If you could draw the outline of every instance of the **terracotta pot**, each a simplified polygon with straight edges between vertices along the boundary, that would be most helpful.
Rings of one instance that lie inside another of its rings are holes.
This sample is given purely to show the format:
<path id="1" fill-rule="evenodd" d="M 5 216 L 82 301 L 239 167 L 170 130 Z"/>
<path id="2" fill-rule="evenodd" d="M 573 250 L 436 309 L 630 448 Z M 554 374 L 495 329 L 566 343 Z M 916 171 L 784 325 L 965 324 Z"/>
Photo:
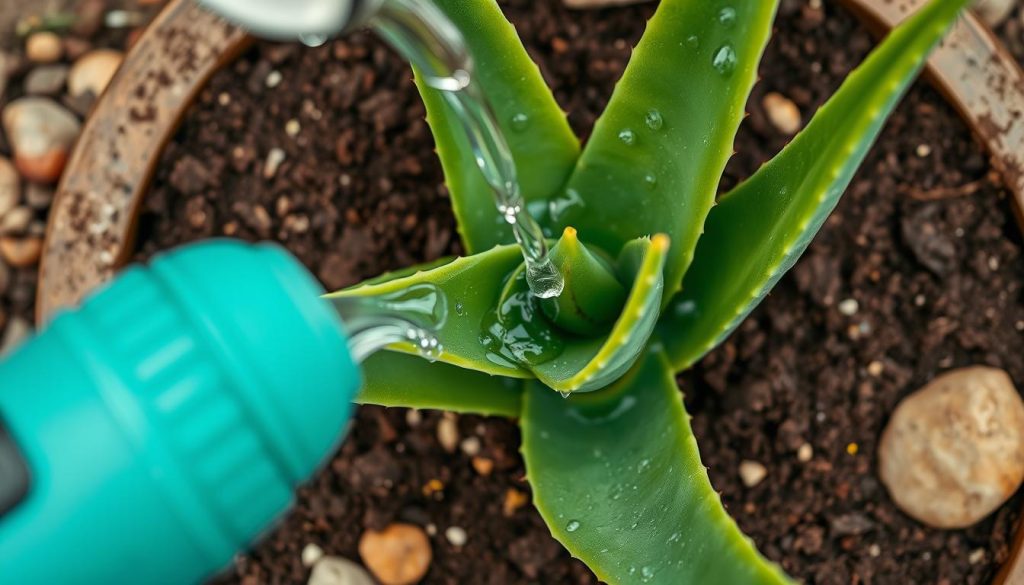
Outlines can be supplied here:
<path id="1" fill-rule="evenodd" d="M 59 308 L 75 304 L 92 288 L 108 279 L 130 257 L 140 204 L 163 149 L 191 102 L 212 74 L 243 51 L 252 41 L 244 32 L 196 6 L 191 0 L 172 0 L 136 43 L 88 119 L 58 188 L 49 220 L 39 278 L 37 317 L 43 323 Z M 961 19 L 948 38 L 929 60 L 927 73 L 971 127 L 991 155 L 994 167 L 1003 174 L 1007 187 L 1013 192 L 1019 219 L 1024 219 L 1024 120 L 1014 115 L 1024 110 L 1024 73 L 998 40 L 973 16 Z M 887 31 L 928 0 L 842 0 L 880 32 Z M 995 585 L 1024 584 L 1024 531 L 1020 529 L 1010 558 L 995 580 Z"/>

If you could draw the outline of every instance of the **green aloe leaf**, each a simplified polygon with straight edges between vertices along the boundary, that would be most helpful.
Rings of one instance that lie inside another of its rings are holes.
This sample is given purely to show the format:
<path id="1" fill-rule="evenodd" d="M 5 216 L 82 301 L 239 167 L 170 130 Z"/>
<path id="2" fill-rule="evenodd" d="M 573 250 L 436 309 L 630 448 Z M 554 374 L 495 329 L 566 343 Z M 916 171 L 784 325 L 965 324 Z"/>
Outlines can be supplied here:
<path id="1" fill-rule="evenodd" d="M 673 299 L 658 330 L 677 369 L 688 367 L 723 340 L 754 308 L 801 255 L 837 203 L 891 113 L 920 70 L 931 48 L 938 42 L 968 0 L 935 0 L 896 29 L 846 81 L 803 131 L 782 152 L 741 185 L 723 197 L 711 213 L 691 267 L 687 272 L 682 291 Z"/>
<path id="2" fill-rule="evenodd" d="M 524 393 L 521 423 L 527 476 L 533 488 L 535 504 L 554 535 L 575 556 L 584 561 L 602 581 L 610 583 L 644 583 L 674 585 L 742 585 L 791 583 L 778 567 L 764 559 L 724 510 L 717 492 L 711 486 L 667 359 L 659 352 L 650 352 L 636 368 L 604 391 L 562 399 L 536 383 Z"/>
<path id="3" fill-rule="evenodd" d="M 641 235 L 661 232 L 671 236 L 674 245 L 666 266 L 667 299 L 677 289 L 695 248 L 725 165 L 733 152 L 734 137 L 745 112 L 744 107 L 756 77 L 761 54 L 770 35 L 778 0 L 746 0 L 728 3 L 705 0 L 662 0 L 577 165 L 562 204 L 553 206 L 552 228 L 574 225 L 593 243 L 615 255 L 625 243 Z"/>
<path id="4" fill-rule="evenodd" d="M 579 154 L 579 143 L 535 63 L 530 59 L 512 25 L 507 21 L 494 0 L 434 0 L 463 33 L 476 65 L 476 78 L 491 101 L 500 126 L 508 141 L 517 167 L 522 192 L 527 202 L 545 199 L 563 187 Z M 473 253 L 514 241 L 510 227 L 501 221 L 495 209 L 492 192 L 474 162 L 474 156 L 458 120 L 439 92 L 417 81 L 427 112 L 427 119 L 435 138 L 462 238 L 468 252 Z"/>
<path id="5" fill-rule="evenodd" d="M 562 392 L 587 392 L 600 389 L 615 381 L 631 367 L 642 353 L 657 323 L 664 289 L 663 269 L 670 247 L 669 237 L 658 234 L 652 238 L 640 238 L 627 244 L 618 261 L 620 281 L 634 283 L 618 318 L 607 335 L 591 339 L 578 339 L 566 344 L 563 353 L 555 359 L 532 366 L 533 372 L 539 380 L 552 389 Z"/>
<path id="6" fill-rule="evenodd" d="M 494 313 L 507 279 L 523 262 L 518 246 L 497 246 L 486 252 L 453 260 L 438 267 L 378 283 L 361 286 L 330 294 L 326 298 L 390 295 L 423 285 L 433 285 L 443 293 L 444 313 L 448 316 L 436 333 L 443 348 L 439 361 L 464 368 L 476 370 L 488 374 L 520 378 L 533 377 L 528 371 L 513 363 L 500 362 L 488 357 L 488 350 L 480 344 L 481 328 L 485 318 Z M 389 349 L 412 354 L 418 350 L 410 343 L 396 343 Z"/>
<path id="7" fill-rule="evenodd" d="M 379 352 L 368 359 L 362 366 L 365 382 L 356 401 L 361 404 L 370 404 L 443 410 L 464 413 L 518 417 L 521 409 L 522 382 L 511 378 L 492 376 L 443 363 L 432 363 L 416 356 L 390 352 Z"/>

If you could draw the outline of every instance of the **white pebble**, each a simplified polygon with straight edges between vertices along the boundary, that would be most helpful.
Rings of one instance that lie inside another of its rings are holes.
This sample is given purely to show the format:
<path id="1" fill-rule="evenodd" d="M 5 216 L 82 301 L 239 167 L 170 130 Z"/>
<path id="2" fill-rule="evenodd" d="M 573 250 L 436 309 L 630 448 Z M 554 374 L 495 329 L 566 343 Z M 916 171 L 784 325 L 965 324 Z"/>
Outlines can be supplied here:
<path id="1" fill-rule="evenodd" d="M 798 448 L 797 455 L 797 460 L 803 463 L 806 463 L 812 460 L 813 456 L 813 449 L 812 445 L 808 443 L 804 443 Z"/>
<path id="2" fill-rule="evenodd" d="M 108 49 L 97 49 L 85 54 L 75 62 L 69 73 L 67 84 L 69 94 L 76 97 L 90 93 L 97 96 L 103 92 L 123 61 L 123 54 L 119 51 Z"/>
<path id="3" fill-rule="evenodd" d="M 301 558 L 303 565 L 308 567 L 312 566 L 324 556 L 324 552 L 321 547 L 320 547 L 314 543 L 308 543 L 303 549 L 301 553 Z"/>
<path id="4" fill-rule="evenodd" d="M 444 449 L 449 452 L 454 452 L 458 444 L 459 440 L 457 425 L 455 419 L 447 415 L 439 421 L 437 428 L 437 436 L 438 440 Z"/>
<path id="5" fill-rule="evenodd" d="M 859 310 L 859 304 L 857 300 L 852 298 L 849 298 L 839 302 L 838 309 L 840 313 L 846 316 L 854 316 Z"/>
<path id="6" fill-rule="evenodd" d="M 750 460 L 745 460 L 740 463 L 738 471 L 742 482 L 746 487 L 751 488 L 756 486 L 762 482 L 767 476 L 768 472 L 765 466 L 758 462 Z"/>
<path id="7" fill-rule="evenodd" d="M 275 147 L 270 150 L 264 165 L 263 174 L 264 178 L 271 178 L 275 176 L 280 166 L 284 161 L 286 157 L 286 154 L 283 149 Z"/>
<path id="8" fill-rule="evenodd" d="M 802 119 L 800 111 L 797 105 L 791 100 L 782 94 L 775 92 L 769 92 L 763 97 L 762 104 L 767 115 L 771 123 L 781 132 L 787 135 L 794 135 L 799 131 L 802 125 Z"/>
<path id="9" fill-rule="evenodd" d="M 366 571 L 359 565 L 349 560 L 337 557 L 325 556 L 316 562 L 306 585 L 374 585 L 374 581 Z"/>
<path id="10" fill-rule="evenodd" d="M 896 408 L 882 436 L 879 447 L 879 475 L 896 504 L 909 515 L 930 526 L 951 529 L 968 527 L 981 520 L 1005 502 L 1018 488 L 1024 478 L 1024 403 L 1006 372 L 990 367 L 970 367 L 946 373 L 902 401 Z"/>
<path id="11" fill-rule="evenodd" d="M 445 537 L 453 546 L 460 547 L 464 546 L 468 540 L 468 536 L 465 530 L 458 526 L 451 526 L 445 530 Z"/>
<path id="12" fill-rule="evenodd" d="M 469 456 L 474 456 L 480 453 L 481 445 L 480 439 L 474 436 L 470 436 L 463 440 L 460 445 L 462 452 Z"/>
<path id="13" fill-rule="evenodd" d="M 273 70 L 266 76 L 265 83 L 266 87 L 270 88 L 274 88 L 278 86 L 281 82 L 283 78 L 282 74 L 278 70 Z"/>

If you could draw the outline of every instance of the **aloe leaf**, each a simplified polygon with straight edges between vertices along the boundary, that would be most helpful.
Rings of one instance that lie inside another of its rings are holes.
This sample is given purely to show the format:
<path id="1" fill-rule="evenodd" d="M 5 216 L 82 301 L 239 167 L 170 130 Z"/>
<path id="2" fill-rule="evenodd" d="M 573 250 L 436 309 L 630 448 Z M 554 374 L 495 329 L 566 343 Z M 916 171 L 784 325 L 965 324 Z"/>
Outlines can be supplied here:
<path id="1" fill-rule="evenodd" d="M 546 316 L 560 328 L 584 336 L 596 335 L 607 330 L 619 315 L 626 299 L 626 290 L 615 274 L 610 262 L 590 249 L 579 240 L 575 228 L 568 227 L 550 253 L 550 259 L 564 279 L 564 289 L 559 296 L 542 300 L 541 304 Z"/>
<path id="2" fill-rule="evenodd" d="M 476 64 L 476 77 L 492 104 L 515 160 L 522 192 L 527 201 L 543 200 L 563 187 L 579 154 L 579 143 L 536 65 L 528 56 L 512 25 L 507 21 L 494 0 L 434 0 L 463 34 Z M 418 78 L 417 83 L 427 109 L 427 120 L 432 130 L 445 174 L 461 236 L 468 252 L 473 253 L 514 241 L 510 227 L 501 221 L 495 209 L 492 192 L 475 162 L 474 156 L 458 119 L 437 90 L 426 87 Z"/>
<path id="3" fill-rule="evenodd" d="M 805 129 L 783 151 L 721 200 L 710 214 L 693 263 L 685 278 L 683 290 L 674 298 L 658 328 L 677 370 L 688 367 L 723 340 L 754 308 L 801 255 L 837 203 L 891 113 L 920 70 L 931 48 L 940 40 L 967 0 L 935 0 L 893 31 L 817 113 Z"/>
<path id="4" fill-rule="evenodd" d="M 744 106 L 756 78 L 759 60 L 770 34 L 778 0 L 748 0 L 726 3 L 703 0 L 662 0 L 578 163 L 569 185 L 563 212 L 552 216 L 553 229 L 575 224 L 587 239 L 614 254 L 628 241 L 645 234 L 663 232 L 672 238 L 673 248 L 666 264 L 667 299 L 676 291 L 692 255 L 727 161 L 732 154 L 735 134 L 744 115 Z"/>
<path id="5" fill-rule="evenodd" d="M 327 295 L 328 298 L 389 295 L 423 285 L 433 285 L 443 293 L 443 311 L 447 316 L 436 335 L 443 348 L 439 361 L 489 374 L 523 378 L 532 376 L 528 371 L 513 363 L 498 362 L 488 357 L 488 351 L 480 343 L 481 327 L 486 317 L 494 313 L 506 280 L 523 262 L 517 245 L 495 247 L 486 252 L 453 260 L 436 268 L 375 284 L 364 285 Z M 388 348 L 405 353 L 417 353 L 417 349 L 410 343 L 396 343 Z"/>
<path id="6" fill-rule="evenodd" d="M 464 413 L 518 417 L 521 406 L 522 382 L 511 378 L 492 376 L 442 363 L 432 363 L 415 356 L 391 352 L 380 352 L 370 357 L 363 365 L 365 383 L 356 400 L 359 404 L 370 404 L 443 410 Z"/>
<path id="7" fill-rule="evenodd" d="M 603 582 L 684 585 L 784 584 L 791 583 L 778 567 L 764 559 L 726 513 L 702 463 L 670 366 L 662 352 L 649 352 L 638 366 L 613 385 L 600 392 L 563 399 L 535 383 L 524 392 L 521 422 L 527 476 L 533 488 L 535 504 L 554 535 L 572 554 L 585 562 Z"/>
<path id="8" fill-rule="evenodd" d="M 605 387 L 626 372 L 641 354 L 657 322 L 664 288 L 663 269 L 670 246 L 669 237 L 657 234 L 652 238 L 641 238 L 627 244 L 619 258 L 620 276 L 624 282 L 632 282 L 633 286 L 618 318 L 607 336 L 589 340 L 578 339 L 566 344 L 563 353 L 555 359 L 532 366 L 532 370 L 538 379 L 552 389 L 562 392 L 589 392 Z"/>

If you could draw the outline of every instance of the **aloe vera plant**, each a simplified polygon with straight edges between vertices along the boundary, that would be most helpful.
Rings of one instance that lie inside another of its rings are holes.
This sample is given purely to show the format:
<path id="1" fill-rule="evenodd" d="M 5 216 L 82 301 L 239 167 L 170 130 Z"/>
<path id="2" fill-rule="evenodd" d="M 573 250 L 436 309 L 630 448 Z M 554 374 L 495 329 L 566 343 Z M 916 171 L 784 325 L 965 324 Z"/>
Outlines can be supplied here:
<path id="1" fill-rule="evenodd" d="M 443 291 L 449 315 L 437 334 L 445 349 L 435 364 L 417 359 L 412 346 L 399 344 L 369 360 L 361 403 L 441 409 L 517 418 L 522 428 L 524 457 L 536 505 L 555 537 L 605 581 L 613 583 L 789 583 L 781 569 L 761 556 L 726 513 L 702 466 L 675 377 L 726 337 L 798 259 L 837 202 L 887 118 L 967 0 L 935 0 L 891 33 L 783 151 L 730 193 L 715 198 L 775 15 L 779 0 L 662 0 L 587 145 L 583 148 L 494 0 L 435 0 L 465 35 L 478 67 L 479 82 L 489 96 L 510 143 L 526 201 L 552 241 L 552 259 L 565 278 L 565 289 L 556 300 L 531 298 L 510 229 L 496 218 L 488 189 L 453 112 L 437 90 L 419 84 L 468 256 L 384 276 L 334 296 L 380 295 L 427 283 Z"/>

